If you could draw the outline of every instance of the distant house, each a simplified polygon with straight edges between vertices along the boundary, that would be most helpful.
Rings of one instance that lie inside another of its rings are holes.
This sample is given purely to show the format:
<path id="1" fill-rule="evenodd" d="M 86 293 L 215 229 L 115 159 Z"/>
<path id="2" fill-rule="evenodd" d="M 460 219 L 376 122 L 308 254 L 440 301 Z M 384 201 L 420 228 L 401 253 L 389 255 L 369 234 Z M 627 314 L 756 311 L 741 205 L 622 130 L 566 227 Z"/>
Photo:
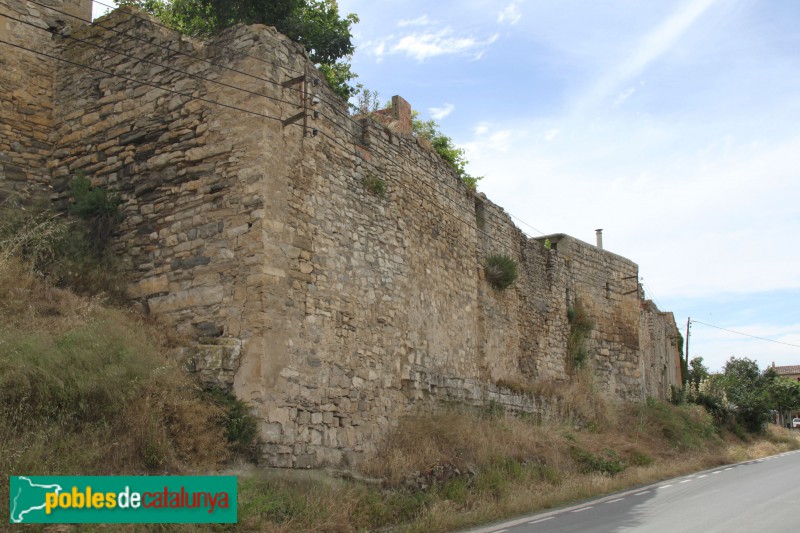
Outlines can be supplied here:
<path id="1" fill-rule="evenodd" d="M 800 382 L 800 365 L 776 366 L 773 362 L 772 369 L 776 372 L 778 376 Z"/>
<path id="2" fill-rule="evenodd" d="M 772 368 L 779 377 L 789 379 L 800 382 L 800 365 L 776 366 L 773 361 Z M 790 416 L 790 419 L 784 423 L 787 424 L 791 424 L 791 420 L 796 417 L 800 418 L 800 411 L 793 411 Z"/>

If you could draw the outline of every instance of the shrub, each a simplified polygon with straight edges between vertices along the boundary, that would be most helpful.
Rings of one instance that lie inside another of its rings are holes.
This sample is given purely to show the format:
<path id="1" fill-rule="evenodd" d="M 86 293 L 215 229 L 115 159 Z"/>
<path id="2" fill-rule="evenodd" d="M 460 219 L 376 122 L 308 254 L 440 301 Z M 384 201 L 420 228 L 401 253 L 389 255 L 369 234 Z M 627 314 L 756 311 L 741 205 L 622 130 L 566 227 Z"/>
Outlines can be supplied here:
<path id="1" fill-rule="evenodd" d="M 362 179 L 362 183 L 367 190 L 373 194 L 381 198 L 385 197 L 386 191 L 386 187 L 385 182 L 383 179 L 372 174 L 369 174 Z"/>
<path id="2" fill-rule="evenodd" d="M 60 244 L 70 230 L 70 224 L 57 214 L 40 208 L 34 208 L 27 210 L 1 205 L 0 210 L 0 273 L 7 269 L 12 261 L 21 261 L 29 265 L 32 270 L 41 273 L 57 258 Z"/>
<path id="3" fill-rule="evenodd" d="M 570 326 L 567 349 L 569 357 L 569 362 L 573 370 L 583 368 L 587 362 L 588 356 L 588 349 L 587 345 L 590 332 L 594 329 L 595 324 L 593 320 L 589 318 L 580 302 L 576 302 L 575 306 L 568 309 L 567 315 Z"/>
<path id="4" fill-rule="evenodd" d="M 570 450 L 571 455 L 584 473 L 589 473 L 594 472 L 608 475 L 612 477 L 625 470 L 625 465 L 614 451 L 609 449 L 605 449 L 602 455 L 589 452 L 573 446 Z"/>
<path id="5" fill-rule="evenodd" d="M 56 213 L 43 206 L 34 206 L 24 209 L 0 206 L 0 273 L 7 269 L 9 264 L 13 262 L 49 279 L 50 283 L 59 287 L 67 287 L 81 294 L 104 294 L 116 302 L 124 302 L 125 278 L 119 274 L 118 258 L 105 249 L 105 243 L 97 241 L 88 221 Z"/>
<path id="6" fill-rule="evenodd" d="M 95 245 L 98 252 L 104 249 L 115 227 L 121 218 L 119 207 L 122 201 L 118 195 L 108 193 L 104 188 L 92 186 L 91 181 L 79 172 L 72 180 L 69 187 L 69 195 L 73 202 L 70 208 L 70 212 L 87 222 L 87 229 L 92 241 Z"/>
<path id="7" fill-rule="evenodd" d="M 630 454 L 629 461 L 631 465 L 643 467 L 649 466 L 653 464 L 654 460 L 651 456 L 643 452 L 635 451 Z"/>
<path id="8" fill-rule="evenodd" d="M 517 262 L 505 254 L 493 254 L 486 258 L 484 270 L 486 277 L 490 284 L 495 288 L 499 290 L 504 290 L 511 286 L 517 278 Z"/>
<path id="9" fill-rule="evenodd" d="M 222 423 L 225 429 L 225 435 L 229 448 L 252 462 L 257 463 L 259 458 L 260 448 L 256 420 L 250 411 L 246 403 L 236 397 L 229 391 L 217 388 L 211 388 L 204 391 L 205 396 L 224 410 L 225 414 Z"/>

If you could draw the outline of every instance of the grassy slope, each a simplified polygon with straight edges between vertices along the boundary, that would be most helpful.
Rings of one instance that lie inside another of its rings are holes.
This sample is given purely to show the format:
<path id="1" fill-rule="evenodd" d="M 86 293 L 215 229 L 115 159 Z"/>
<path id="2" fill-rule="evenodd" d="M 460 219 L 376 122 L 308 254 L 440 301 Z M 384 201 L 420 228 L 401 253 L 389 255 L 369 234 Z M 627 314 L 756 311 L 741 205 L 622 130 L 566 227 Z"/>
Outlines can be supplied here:
<path id="1" fill-rule="evenodd" d="M 561 422 L 510 418 L 491 408 L 479 411 L 454 408 L 437 415 L 422 415 L 403 419 L 380 452 L 360 467 L 359 477 L 370 478 L 372 482 L 319 473 L 240 469 L 239 525 L 228 528 L 209 526 L 208 530 L 273 531 L 365 531 L 395 525 L 401 531 L 444 531 L 559 504 L 695 470 L 798 447 L 798 440 L 786 430 L 775 429 L 763 437 L 746 442 L 716 428 L 702 408 L 654 403 L 614 408 L 594 391 L 586 374 L 566 390 L 560 388 Z M 127 311 L 105 307 L 100 301 L 48 286 L 15 260 L 5 260 L 0 277 L 0 471 L 5 475 L 179 474 L 217 472 L 232 465 L 231 447 L 226 443 L 223 407 L 203 395 L 169 355 L 179 340 L 166 335 L 163 328 Z M 7 516 L 8 478 L 0 480 L 0 516 Z M 152 527 L 161 530 L 196 530 L 192 527 Z M 540 383 L 541 392 L 554 388 Z M 84 527 L 80 530 L 103 530 L 99 527 Z"/>

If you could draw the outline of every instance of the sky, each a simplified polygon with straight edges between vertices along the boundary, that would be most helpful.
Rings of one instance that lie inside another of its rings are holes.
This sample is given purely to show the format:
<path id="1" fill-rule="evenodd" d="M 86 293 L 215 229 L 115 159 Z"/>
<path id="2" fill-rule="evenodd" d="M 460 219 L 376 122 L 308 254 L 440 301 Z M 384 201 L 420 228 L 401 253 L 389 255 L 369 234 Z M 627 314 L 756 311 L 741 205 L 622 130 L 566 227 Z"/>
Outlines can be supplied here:
<path id="1" fill-rule="evenodd" d="M 701 356 L 712 370 L 719 370 L 731 356 L 754 358 L 760 366 L 800 364 L 800 62 L 800 3 L 795 0 L 492 0 L 339 0 L 340 14 L 356 13 L 361 20 L 353 29 L 357 49 L 351 61 L 361 83 L 380 94 L 381 103 L 398 94 L 466 151 L 469 174 L 484 176 L 477 188 L 519 220 L 518 226 L 532 236 L 562 232 L 594 244 L 596 228 L 603 228 L 604 248 L 637 262 L 646 294 L 663 310 L 672 311 L 684 336 L 691 316 L 690 357 Z M 783 343 L 758 340 L 717 327 Z"/>

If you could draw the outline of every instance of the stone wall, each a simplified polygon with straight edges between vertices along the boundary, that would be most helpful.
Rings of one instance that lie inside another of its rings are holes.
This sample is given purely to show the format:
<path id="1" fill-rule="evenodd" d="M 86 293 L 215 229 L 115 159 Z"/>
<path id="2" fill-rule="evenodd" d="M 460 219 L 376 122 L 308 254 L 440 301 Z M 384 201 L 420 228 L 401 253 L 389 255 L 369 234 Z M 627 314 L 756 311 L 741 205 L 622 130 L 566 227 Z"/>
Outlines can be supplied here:
<path id="1" fill-rule="evenodd" d="M 643 375 L 643 396 L 665 400 L 670 399 L 670 386 L 680 387 L 681 383 L 681 365 L 678 353 L 681 348 L 682 338 L 678 330 L 672 312 L 660 312 L 652 301 L 648 300 L 641 303 L 640 330 Z"/>
<path id="2" fill-rule="evenodd" d="M 59 50 L 52 34 L 69 30 L 75 21 L 62 14 L 24 0 L 5 0 L 0 5 L 0 92 L 3 96 L 0 102 L 0 203 L 10 196 L 26 199 L 46 196 L 49 182 L 46 164 L 52 149 L 53 78 L 60 65 L 54 57 Z M 66 2 L 49 0 L 46 4 L 66 13 L 85 18 L 91 18 L 91 1 L 75 0 Z"/>
<path id="3" fill-rule="evenodd" d="M 591 335 L 589 364 L 608 393 L 618 399 L 640 399 L 643 392 L 659 397 L 673 374 L 658 372 L 676 355 L 667 342 L 670 317 L 642 304 L 635 263 L 566 236 L 553 236 L 551 249 L 521 233 L 501 207 L 468 189 L 431 149 L 408 133 L 410 106 L 397 96 L 392 109 L 375 117 L 350 118 L 345 105 L 318 78 L 301 48 L 265 26 L 233 27 L 211 43 L 202 43 L 153 25 L 146 17 L 120 9 L 91 26 L 57 37 L 58 54 L 70 62 L 59 65 L 53 89 L 48 170 L 56 198 L 77 171 L 122 195 L 124 218 L 112 245 L 123 261 L 132 299 L 197 340 L 198 346 L 188 365 L 206 381 L 229 388 L 253 405 L 265 443 L 264 458 L 274 466 L 301 467 L 352 462 L 374 448 L 401 414 L 451 400 L 478 405 L 493 401 L 509 410 L 550 416 L 552 400 L 521 395 L 507 387 L 570 379 L 568 309 L 581 302 L 597 325 Z M 519 279 L 506 291 L 497 291 L 484 279 L 483 262 L 495 253 L 510 255 L 519 265 Z"/>

